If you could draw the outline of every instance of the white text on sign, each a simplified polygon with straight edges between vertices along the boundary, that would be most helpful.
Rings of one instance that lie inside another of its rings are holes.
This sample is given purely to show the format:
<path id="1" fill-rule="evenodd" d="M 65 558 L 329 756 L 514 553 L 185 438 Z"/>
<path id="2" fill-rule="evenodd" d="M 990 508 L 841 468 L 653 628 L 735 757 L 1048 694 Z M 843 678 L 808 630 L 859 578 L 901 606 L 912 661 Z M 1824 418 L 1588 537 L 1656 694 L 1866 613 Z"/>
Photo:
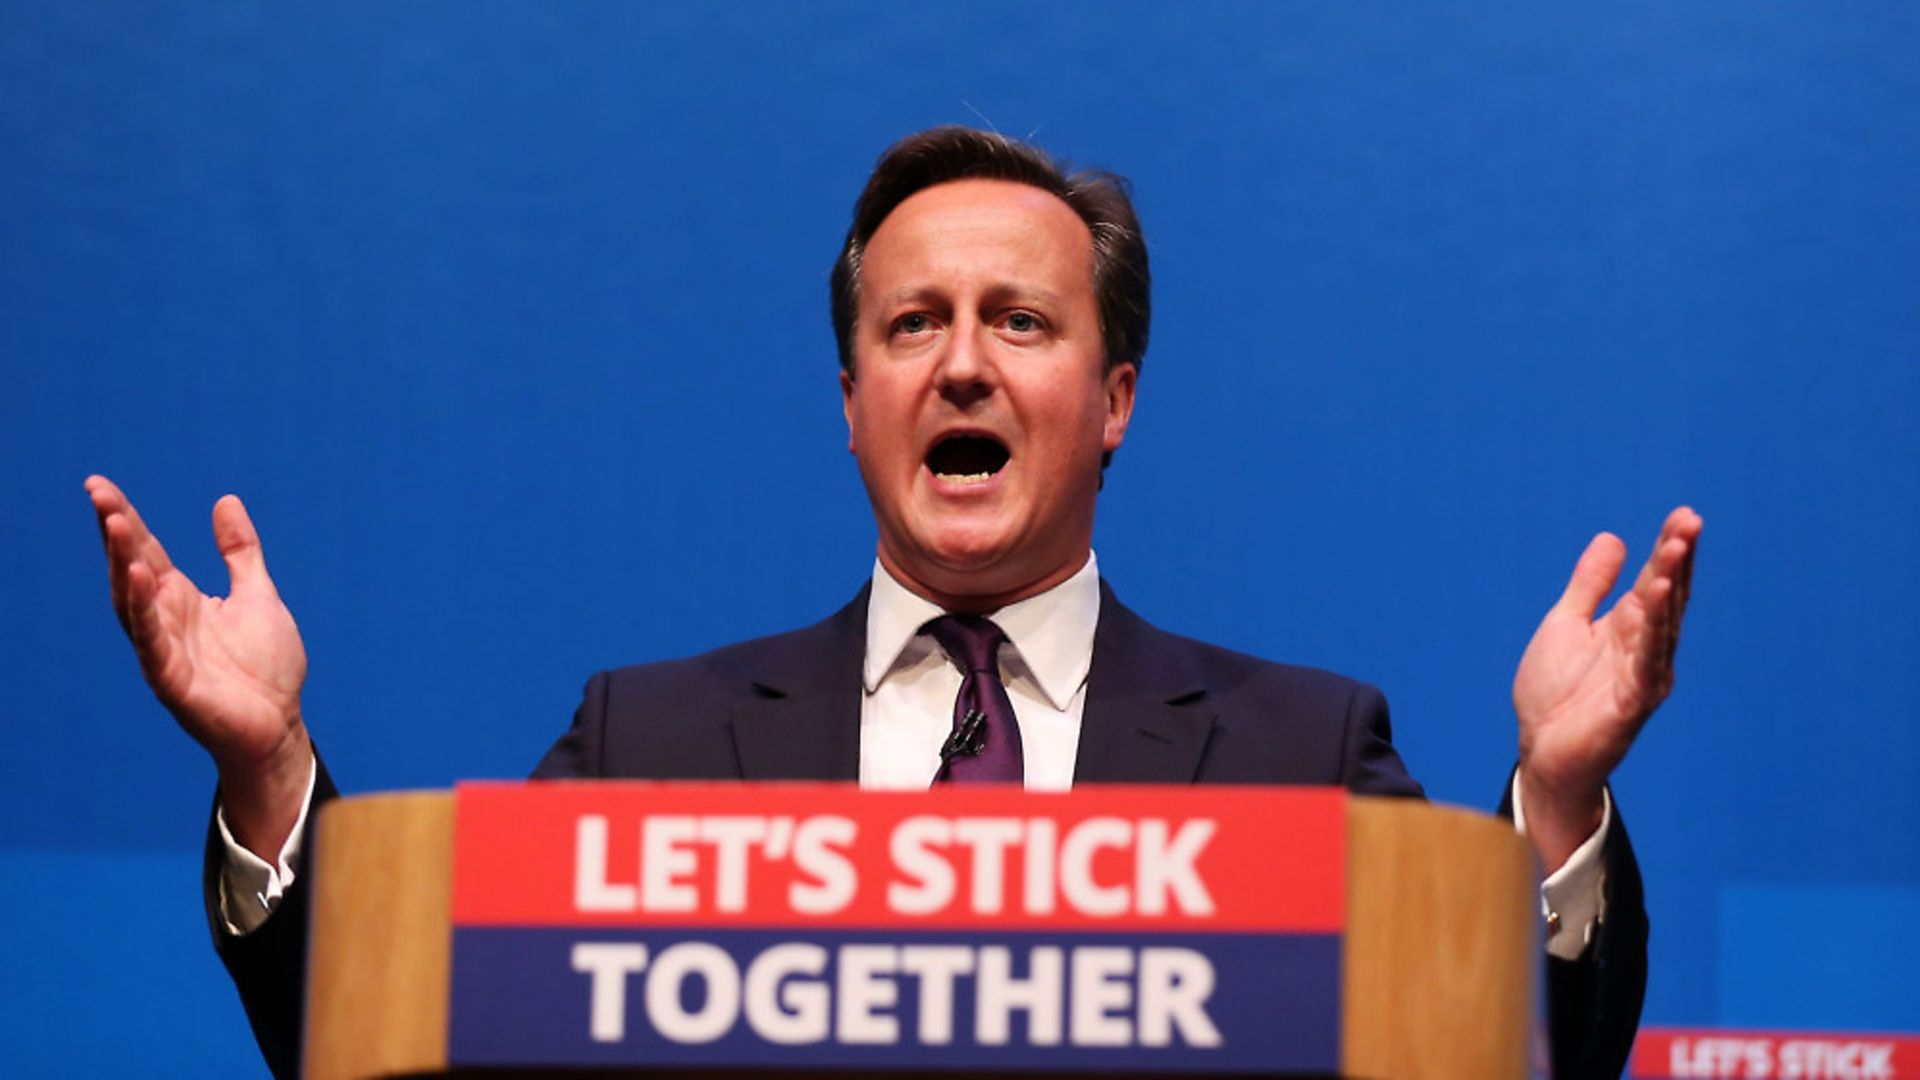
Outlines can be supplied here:
<path id="1" fill-rule="evenodd" d="M 1097 919 L 1130 915 L 1206 917 L 1216 908 L 1197 863 L 1216 831 L 1213 819 L 1092 817 L 1064 826 L 1052 818 L 918 815 L 898 821 L 887 838 L 888 873 L 882 885 L 887 911 L 908 917 L 953 911 L 975 916 L 1072 914 Z M 729 914 L 747 911 L 755 869 L 776 864 L 789 879 L 784 903 L 796 915 L 834 915 L 855 901 L 859 885 L 851 852 L 858 835 L 855 821 L 839 816 L 648 815 L 637 826 L 637 871 L 624 877 L 611 873 L 612 829 L 604 815 L 582 815 L 576 826 L 574 903 L 579 912 L 685 914 L 706 911 Z"/>
<path id="2" fill-rule="evenodd" d="M 1222 1036 L 1205 1008 L 1214 987 L 1214 968 L 1203 954 L 1179 947 L 1037 946 L 1024 950 L 1018 975 L 1013 950 L 1007 946 L 846 944 L 832 950 L 805 941 L 774 944 L 742 964 L 718 945 L 688 940 L 650 954 L 645 944 L 583 941 L 572 946 L 572 966 L 591 978 L 589 1032 L 595 1042 L 616 1043 L 627 1039 L 629 981 L 638 978 L 646 1024 L 669 1042 L 707 1044 L 731 1034 L 743 1017 L 754 1035 L 771 1043 L 794 1045 L 832 1041 L 841 1045 L 953 1044 L 956 993 L 971 989 L 972 1044 L 1003 1047 L 1011 1041 L 1015 1014 L 1025 1017 L 1027 1044 L 1041 1046 L 1116 1047 L 1219 1046 Z M 897 1015 L 904 984 L 912 984 L 919 1007 L 911 1018 Z M 683 985 L 691 979 L 702 988 L 690 1009 Z"/>

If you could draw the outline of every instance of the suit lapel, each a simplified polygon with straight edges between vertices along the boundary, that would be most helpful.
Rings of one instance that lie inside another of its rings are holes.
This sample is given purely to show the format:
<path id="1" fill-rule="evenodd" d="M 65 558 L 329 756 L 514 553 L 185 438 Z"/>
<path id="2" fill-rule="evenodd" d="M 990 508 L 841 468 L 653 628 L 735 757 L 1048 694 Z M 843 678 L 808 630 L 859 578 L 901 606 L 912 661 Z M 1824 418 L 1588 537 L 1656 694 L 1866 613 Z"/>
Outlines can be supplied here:
<path id="1" fill-rule="evenodd" d="M 858 779 L 862 665 L 869 591 L 864 587 L 851 603 L 821 623 L 778 640 L 780 645 L 753 657 L 750 668 L 734 674 L 747 685 L 747 696 L 731 717 L 732 732 L 743 780 L 778 780 L 848 781 Z"/>
<path id="2" fill-rule="evenodd" d="M 757 653 L 734 675 L 748 690 L 730 720 L 742 780 L 857 781 L 868 590 L 864 587 L 851 603 L 821 623 L 777 640 L 779 646 Z M 1196 776 L 1216 718 L 1205 686 L 1179 665 L 1180 640 L 1161 632 L 1123 606 L 1104 582 L 1075 772 L 1075 783 L 1192 783 Z"/>
<path id="3" fill-rule="evenodd" d="M 1075 783 L 1193 783 L 1215 722 L 1206 687 L 1178 665 L 1178 639 L 1157 630 L 1122 605 L 1104 581 L 1075 771 Z"/>

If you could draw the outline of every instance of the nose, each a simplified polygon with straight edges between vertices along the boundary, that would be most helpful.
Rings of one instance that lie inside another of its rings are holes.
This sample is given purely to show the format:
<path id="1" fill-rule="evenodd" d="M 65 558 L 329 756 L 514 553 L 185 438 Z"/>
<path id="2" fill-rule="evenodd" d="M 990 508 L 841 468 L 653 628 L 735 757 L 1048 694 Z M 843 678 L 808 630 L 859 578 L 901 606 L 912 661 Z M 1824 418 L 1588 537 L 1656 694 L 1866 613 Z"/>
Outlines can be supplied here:
<path id="1" fill-rule="evenodd" d="M 989 340 L 988 327 L 974 320 L 961 320 L 953 327 L 940 358 L 936 375 L 938 389 L 943 398 L 960 408 L 965 408 L 993 395 L 998 384 L 997 369 Z"/>

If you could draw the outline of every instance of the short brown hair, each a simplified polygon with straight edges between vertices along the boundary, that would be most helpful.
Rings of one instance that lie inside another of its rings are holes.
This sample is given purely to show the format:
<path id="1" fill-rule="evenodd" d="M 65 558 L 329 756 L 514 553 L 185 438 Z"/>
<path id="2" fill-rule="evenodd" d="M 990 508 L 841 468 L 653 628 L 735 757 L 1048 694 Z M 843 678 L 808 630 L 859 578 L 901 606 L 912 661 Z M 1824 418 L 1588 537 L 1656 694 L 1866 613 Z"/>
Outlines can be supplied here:
<path id="1" fill-rule="evenodd" d="M 1043 150 L 998 134 L 951 124 L 910 135 L 883 152 L 854 207 L 852 222 L 831 274 L 831 310 L 842 370 L 853 376 L 860 269 L 865 246 L 887 216 L 914 193 L 946 182 L 973 178 L 1006 180 L 1038 188 L 1059 197 L 1085 222 L 1093 235 L 1093 284 L 1098 304 L 1106 369 L 1129 363 L 1139 369 L 1146 351 L 1150 319 L 1150 276 L 1145 242 L 1123 178 L 1101 170 L 1068 171 Z"/>

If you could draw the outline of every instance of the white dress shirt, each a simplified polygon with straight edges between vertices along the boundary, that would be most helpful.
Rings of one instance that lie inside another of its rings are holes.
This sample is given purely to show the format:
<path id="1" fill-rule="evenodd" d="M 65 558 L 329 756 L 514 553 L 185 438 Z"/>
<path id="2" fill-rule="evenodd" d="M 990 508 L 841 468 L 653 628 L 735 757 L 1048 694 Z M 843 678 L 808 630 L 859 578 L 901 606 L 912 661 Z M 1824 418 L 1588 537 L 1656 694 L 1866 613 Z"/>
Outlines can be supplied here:
<path id="1" fill-rule="evenodd" d="M 926 790 L 939 768 L 939 751 L 952 729 L 954 705 L 964 676 L 922 626 L 947 612 L 902 586 L 876 560 L 869 599 L 861 723 L 859 779 L 863 789 Z M 1085 565 L 1071 577 L 1046 592 L 999 609 L 990 617 L 1008 638 L 999 651 L 999 668 L 1019 725 L 1027 790 L 1065 791 L 1072 783 L 1100 600 L 1097 564 L 1091 552 Z"/>
<path id="2" fill-rule="evenodd" d="M 869 599 L 861 713 L 859 783 L 864 789 L 926 790 L 938 770 L 940 747 L 949 734 L 962 674 L 921 626 L 947 612 L 899 584 L 876 559 Z M 1086 564 L 1070 578 L 1044 593 L 1002 608 L 990 616 L 1008 638 L 999 653 L 1000 670 L 1021 732 L 1026 789 L 1060 792 L 1071 788 L 1100 603 L 1097 561 L 1090 551 Z M 1601 841 L 1612 819 L 1611 798 L 1606 799 L 1601 827 L 1542 886 L 1542 908 L 1549 921 L 1548 951 L 1567 960 L 1579 957 L 1604 914 Z M 314 781 L 310 773 L 307 801 L 275 867 L 233 841 L 221 811 L 215 816 L 228 853 L 222 893 L 223 914 L 230 932 L 243 935 L 263 923 L 294 878 Z M 1525 819 L 1516 776 L 1513 785 L 1514 825 L 1525 835 Z"/>

